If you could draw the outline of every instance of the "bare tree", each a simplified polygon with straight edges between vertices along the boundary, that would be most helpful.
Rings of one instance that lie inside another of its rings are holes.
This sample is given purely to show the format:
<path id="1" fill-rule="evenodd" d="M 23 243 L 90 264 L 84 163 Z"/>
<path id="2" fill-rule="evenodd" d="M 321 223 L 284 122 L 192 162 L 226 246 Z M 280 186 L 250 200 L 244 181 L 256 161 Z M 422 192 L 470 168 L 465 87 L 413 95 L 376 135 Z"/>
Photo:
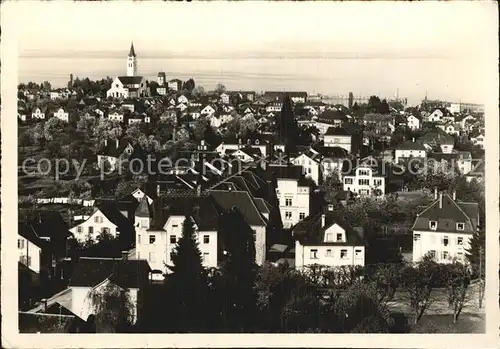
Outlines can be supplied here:
<path id="1" fill-rule="evenodd" d="M 471 282 L 471 275 L 466 266 L 458 262 L 453 263 L 445 266 L 443 274 L 445 279 L 449 306 L 453 312 L 453 322 L 456 323 L 466 301 L 467 290 Z"/>

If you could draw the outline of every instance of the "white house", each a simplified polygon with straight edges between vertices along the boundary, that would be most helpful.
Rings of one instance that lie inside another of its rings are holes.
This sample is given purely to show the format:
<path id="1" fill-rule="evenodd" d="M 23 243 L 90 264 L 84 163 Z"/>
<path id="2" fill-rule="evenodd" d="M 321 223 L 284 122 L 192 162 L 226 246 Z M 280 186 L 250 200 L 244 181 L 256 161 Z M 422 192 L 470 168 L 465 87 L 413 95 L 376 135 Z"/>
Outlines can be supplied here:
<path id="1" fill-rule="evenodd" d="M 153 279 L 163 280 L 163 274 L 170 272 L 166 265 L 172 265 L 171 254 L 182 234 L 182 226 L 185 219 L 185 213 L 195 206 L 194 201 L 189 203 L 178 200 L 165 208 L 157 208 L 156 215 L 162 215 L 161 219 L 157 219 L 153 222 L 151 218 L 151 213 L 155 208 L 148 205 L 144 197 L 140 202 L 135 214 L 136 248 L 136 259 L 146 259 L 153 271 L 161 271 L 161 273 L 153 273 Z M 211 217 L 211 219 L 201 219 L 199 215 L 194 216 L 194 224 L 200 250 L 202 254 L 202 259 L 204 267 L 217 267 L 217 254 L 218 250 L 217 231 L 218 226 L 216 221 L 217 213 L 210 209 L 209 202 L 201 200 L 196 202 L 199 209 L 197 212 L 203 217 Z"/>
<path id="2" fill-rule="evenodd" d="M 225 104 L 229 104 L 230 100 L 230 96 L 226 93 L 222 93 L 219 97 L 220 97 L 222 103 Z"/>
<path id="3" fill-rule="evenodd" d="M 113 223 L 114 218 L 105 216 L 107 212 L 100 211 L 102 209 L 96 208 L 93 213 L 89 216 L 87 220 L 79 223 L 71 228 L 69 229 L 73 234 L 75 239 L 81 243 L 83 243 L 88 240 L 97 241 L 98 237 L 102 234 L 110 234 L 114 239 L 120 234 L 118 226 L 114 221 Z"/>
<path id="4" fill-rule="evenodd" d="M 293 235 L 295 239 L 295 267 L 300 269 L 305 266 L 318 265 L 331 267 L 350 266 L 365 266 L 365 245 L 362 230 L 348 227 L 344 224 L 338 223 L 332 212 L 326 212 L 306 219 L 296 225 L 293 229 Z"/>
<path id="5" fill-rule="evenodd" d="M 477 231 L 479 223 L 479 211 L 477 203 L 463 202 L 456 200 L 455 194 L 452 196 L 445 194 L 435 192 L 435 200 L 419 214 L 417 216 L 411 229 L 413 232 L 413 261 L 417 262 L 421 260 L 423 256 L 429 254 L 439 263 L 449 263 L 455 260 L 466 262 L 466 252 L 470 245 L 470 241 L 474 233 Z"/>
<path id="6" fill-rule="evenodd" d="M 176 92 L 181 90 L 182 86 L 182 81 L 178 79 L 173 79 L 168 82 L 168 89 Z"/>
<path id="7" fill-rule="evenodd" d="M 350 133 L 345 128 L 341 127 L 330 127 L 324 135 L 324 146 L 329 147 L 340 147 L 344 149 L 350 153 L 352 148 L 352 137 Z"/>
<path id="8" fill-rule="evenodd" d="M 413 139 L 405 142 L 395 147 L 395 151 L 394 153 L 395 159 L 394 159 L 397 164 L 401 160 L 413 158 L 421 158 L 425 159 L 427 154 L 425 146 L 421 142 L 417 142 Z"/>
<path id="9" fill-rule="evenodd" d="M 45 118 L 45 114 L 40 108 L 36 108 L 34 112 L 32 114 L 32 119 L 39 119 L 44 120 Z"/>
<path id="10" fill-rule="evenodd" d="M 410 129 L 415 130 L 416 130 L 420 129 L 421 125 L 421 123 L 420 119 L 415 116 L 410 114 L 407 118 L 407 125 Z"/>
<path id="11" fill-rule="evenodd" d="M 479 135 L 475 137 L 472 137 L 471 140 L 473 143 L 474 144 L 480 146 L 483 150 L 484 148 L 484 144 L 485 136 L 482 134 Z"/>
<path id="12" fill-rule="evenodd" d="M 216 111 L 212 106 L 208 105 L 201 110 L 200 114 L 203 115 L 209 116 L 214 114 Z"/>
<path id="13" fill-rule="evenodd" d="M 64 108 L 59 108 L 57 112 L 54 113 L 54 117 L 56 117 L 61 120 L 65 122 L 68 122 L 69 120 L 69 113 L 64 110 Z"/>
<path id="14" fill-rule="evenodd" d="M 50 99 L 52 100 L 56 100 L 62 97 L 61 96 L 61 95 L 59 91 L 51 91 L 50 94 Z"/>
<path id="15" fill-rule="evenodd" d="M 186 104 L 186 106 L 189 102 L 188 98 L 184 95 L 180 95 L 177 99 L 177 102 L 179 103 Z"/>
<path id="16" fill-rule="evenodd" d="M 342 182 L 344 191 L 350 191 L 362 196 L 366 196 L 370 195 L 381 196 L 385 195 L 385 174 L 382 172 L 383 166 L 372 167 L 366 164 L 361 164 L 355 168 L 349 173 L 343 176 Z"/>
<path id="17" fill-rule="evenodd" d="M 117 111 L 114 111 L 110 113 L 109 112 L 108 117 L 109 119 L 114 121 L 123 122 L 124 118 L 124 114 Z"/>
<path id="18" fill-rule="evenodd" d="M 299 179 L 303 168 L 299 166 L 289 167 L 279 166 L 274 169 L 281 169 L 275 172 L 277 183 L 276 193 L 279 203 L 279 207 L 284 228 L 289 228 L 305 218 L 310 214 L 310 202 L 311 188 L 309 184 Z"/>
<path id="19" fill-rule="evenodd" d="M 311 149 L 301 154 L 292 160 L 293 165 L 302 166 L 303 170 L 303 174 L 307 177 L 312 179 L 316 184 L 319 184 L 319 180 L 321 171 L 321 158 L 320 154 L 315 151 Z"/>
<path id="20" fill-rule="evenodd" d="M 43 241 L 38 237 L 36 233 L 31 226 L 27 224 L 26 229 L 19 229 L 18 234 L 17 248 L 18 256 L 18 261 L 27 267 L 32 271 L 36 273 L 40 273 L 41 262 L 42 252 L 42 247 Z"/>

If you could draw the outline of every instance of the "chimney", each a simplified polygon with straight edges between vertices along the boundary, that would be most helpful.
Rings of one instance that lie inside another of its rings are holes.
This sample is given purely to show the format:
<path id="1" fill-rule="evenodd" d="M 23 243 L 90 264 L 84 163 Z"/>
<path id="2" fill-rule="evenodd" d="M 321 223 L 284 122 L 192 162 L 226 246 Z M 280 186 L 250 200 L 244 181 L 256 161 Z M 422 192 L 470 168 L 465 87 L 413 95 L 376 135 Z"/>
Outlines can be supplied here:
<path id="1" fill-rule="evenodd" d="M 107 146 L 107 141 L 108 143 L 107 137 L 104 141 L 104 145 Z"/>
<path id="2" fill-rule="evenodd" d="M 128 260 L 128 251 L 123 251 L 121 252 L 122 258 L 122 260 Z"/>
<path id="3" fill-rule="evenodd" d="M 325 214 L 322 214 L 321 217 L 321 227 L 322 229 L 325 225 Z"/>
<path id="4" fill-rule="evenodd" d="M 438 196 L 437 186 L 436 188 L 435 186 L 434 191 L 434 200 L 437 200 Z"/>
<path id="5" fill-rule="evenodd" d="M 456 190 L 453 190 L 453 200 L 456 201 Z"/>
<path id="6" fill-rule="evenodd" d="M 439 209 L 442 209 L 443 195 L 442 193 L 439 193 Z"/>

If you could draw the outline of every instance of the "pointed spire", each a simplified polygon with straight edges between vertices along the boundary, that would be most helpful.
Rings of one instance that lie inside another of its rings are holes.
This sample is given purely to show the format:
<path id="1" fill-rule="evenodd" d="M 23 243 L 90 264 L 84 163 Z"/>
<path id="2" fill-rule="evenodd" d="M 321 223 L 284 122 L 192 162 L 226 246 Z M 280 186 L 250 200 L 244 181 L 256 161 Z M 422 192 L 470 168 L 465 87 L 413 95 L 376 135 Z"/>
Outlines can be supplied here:
<path id="1" fill-rule="evenodd" d="M 135 51 L 134 48 L 133 42 L 131 42 L 131 45 L 129 53 L 129 57 L 136 57 Z"/>
<path id="2" fill-rule="evenodd" d="M 135 216 L 140 217 L 150 217 L 150 213 L 148 201 L 146 195 L 144 195 L 141 199 L 137 208 L 135 212 Z"/>

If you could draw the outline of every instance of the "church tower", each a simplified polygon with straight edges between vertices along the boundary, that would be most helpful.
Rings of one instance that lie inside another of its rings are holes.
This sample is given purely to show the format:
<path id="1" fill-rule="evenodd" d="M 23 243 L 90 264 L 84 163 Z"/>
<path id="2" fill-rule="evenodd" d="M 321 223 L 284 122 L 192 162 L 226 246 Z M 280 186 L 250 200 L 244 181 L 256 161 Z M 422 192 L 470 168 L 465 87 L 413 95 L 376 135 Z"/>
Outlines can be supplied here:
<path id="1" fill-rule="evenodd" d="M 127 76 L 136 76 L 137 74 L 137 59 L 134 48 L 133 42 L 132 41 L 129 53 L 127 59 Z"/>

